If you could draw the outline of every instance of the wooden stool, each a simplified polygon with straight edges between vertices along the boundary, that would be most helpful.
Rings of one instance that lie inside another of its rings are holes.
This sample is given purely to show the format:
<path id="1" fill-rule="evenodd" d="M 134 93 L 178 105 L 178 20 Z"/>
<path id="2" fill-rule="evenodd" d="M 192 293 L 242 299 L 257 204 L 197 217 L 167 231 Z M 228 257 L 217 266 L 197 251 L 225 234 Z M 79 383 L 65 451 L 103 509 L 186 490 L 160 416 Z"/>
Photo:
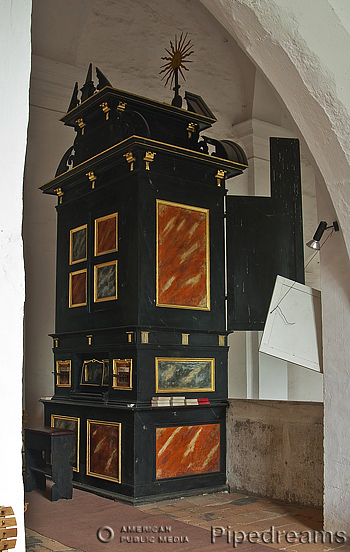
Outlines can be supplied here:
<path id="1" fill-rule="evenodd" d="M 75 433 L 72 431 L 49 427 L 38 427 L 34 428 L 25 428 L 26 467 L 27 473 L 27 477 L 25 486 L 28 493 L 37 487 L 42 490 L 46 490 L 46 474 L 50 474 L 53 482 L 51 492 L 51 501 L 55 501 L 61 498 L 71 499 L 73 490 L 72 482 L 73 470 L 70 460 L 73 456 L 75 444 Z M 52 466 L 50 470 L 47 464 L 50 459 L 50 454 Z"/>

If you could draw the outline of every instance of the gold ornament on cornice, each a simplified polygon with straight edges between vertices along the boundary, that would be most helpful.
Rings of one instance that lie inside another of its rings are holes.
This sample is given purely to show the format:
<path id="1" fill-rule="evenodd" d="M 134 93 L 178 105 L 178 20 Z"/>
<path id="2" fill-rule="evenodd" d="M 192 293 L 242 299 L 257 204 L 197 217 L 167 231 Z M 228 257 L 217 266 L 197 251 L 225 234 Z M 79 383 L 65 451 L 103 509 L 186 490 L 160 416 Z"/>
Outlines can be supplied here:
<path id="1" fill-rule="evenodd" d="M 156 154 L 155 152 L 147 151 L 146 150 L 144 159 L 146 163 L 146 170 L 150 170 L 150 161 L 151 163 L 154 159 L 154 157 Z"/>
<path id="2" fill-rule="evenodd" d="M 226 336 L 224 335 L 220 335 L 218 336 L 219 340 L 219 346 L 225 346 L 225 342 Z"/>
<path id="3" fill-rule="evenodd" d="M 81 130 L 81 134 L 84 135 L 84 128 L 86 125 L 83 120 L 84 119 L 80 118 L 76 120 L 76 122 Z"/>
<path id="4" fill-rule="evenodd" d="M 62 204 L 62 201 L 64 193 L 60 187 L 55 189 L 54 190 L 54 191 L 57 195 L 59 198 L 59 203 Z"/>
<path id="5" fill-rule="evenodd" d="M 198 125 L 196 123 L 190 122 L 188 125 L 186 130 L 188 131 L 188 138 L 191 139 L 193 133 L 195 133 L 197 129 Z"/>
<path id="6" fill-rule="evenodd" d="M 125 109 L 127 104 L 126 102 L 119 101 L 119 103 L 117 107 L 117 110 L 122 112 L 126 110 Z"/>
<path id="7" fill-rule="evenodd" d="M 223 180 L 225 179 L 225 174 L 226 176 L 227 171 L 220 169 L 218 169 L 217 174 L 215 176 L 217 180 L 217 186 L 220 187 L 221 187 L 222 181 Z"/>
<path id="8" fill-rule="evenodd" d="M 86 175 L 91 183 L 91 189 L 94 189 L 97 178 L 93 171 L 89 171 L 91 172 L 86 173 Z"/>
<path id="9" fill-rule="evenodd" d="M 123 155 L 128 163 L 130 164 L 130 171 L 133 171 L 134 167 L 134 163 L 136 159 L 131 151 L 130 151 L 125 154 L 123 154 Z"/>
<path id="10" fill-rule="evenodd" d="M 100 106 L 105 114 L 105 120 L 108 120 L 109 118 L 109 113 L 111 109 L 108 105 L 108 103 L 107 102 L 103 102 Z"/>
<path id="11" fill-rule="evenodd" d="M 165 86 L 167 86 L 170 80 L 170 89 L 174 82 L 174 97 L 171 104 L 177 107 L 182 107 L 182 99 L 178 92 L 180 87 L 178 80 L 178 74 L 179 72 L 185 81 L 186 79 L 183 71 L 189 71 L 185 64 L 193 61 L 188 59 L 187 59 L 193 52 L 193 45 L 190 39 L 187 40 L 187 32 L 184 36 L 182 32 L 178 41 L 176 34 L 174 43 L 170 40 L 170 50 L 166 48 L 165 49 L 169 56 L 165 56 L 160 59 L 166 60 L 166 63 L 161 66 L 161 70 L 159 74 L 164 74 L 161 80 L 165 80 Z"/>

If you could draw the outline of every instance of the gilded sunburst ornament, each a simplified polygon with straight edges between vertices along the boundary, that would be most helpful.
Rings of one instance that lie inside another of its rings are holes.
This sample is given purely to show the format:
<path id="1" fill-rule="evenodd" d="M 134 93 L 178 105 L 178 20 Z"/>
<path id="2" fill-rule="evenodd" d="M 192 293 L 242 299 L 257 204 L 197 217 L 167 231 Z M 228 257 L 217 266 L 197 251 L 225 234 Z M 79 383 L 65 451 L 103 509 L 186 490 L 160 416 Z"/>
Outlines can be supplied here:
<path id="1" fill-rule="evenodd" d="M 193 46 L 191 39 L 187 39 L 187 34 L 181 33 L 179 40 L 175 34 L 175 41 L 170 41 L 170 50 L 166 48 L 165 50 L 169 55 L 161 58 L 162 60 L 166 60 L 167 62 L 161 66 L 161 70 L 159 74 L 164 74 L 161 80 L 165 80 L 165 86 L 167 86 L 170 80 L 170 88 L 174 85 L 175 96 L 172 103 L 177 106 L 181 107 L 182 100 L 178 94 L 178 91 L 180 87 L 178 83 L 178 73 L 179 71 L 184 80 L 186 80 L 184 72 L 189 70 L 185 64 L 193 62 L 187 58 L 193 53 Z"/>
<path id="2" fill-rule="evenodd" d="M 187 32 L 184 36 L 182 32 L 178 42 L 176 34 L 175 36 L 175 42 L 170 41 L 170 46 L 171 50 L 165 49 L 169 56 L 165 56 L 160 59 L 168 61 L 161 66 L 160 74 L 165 73 L 162 78 L 162 80 L 166 79 L 165 85 L 166 87 L 171 78 L 170 87 L 171 87 L 173 83 L 176 71 L 178 69 L 185 81 L 183 70 L 188 71 L 189 70 L 184 64 L 189 63 L 193 61 L 186 59 L 193 53 L 191 39 L 187 39 Z"/>

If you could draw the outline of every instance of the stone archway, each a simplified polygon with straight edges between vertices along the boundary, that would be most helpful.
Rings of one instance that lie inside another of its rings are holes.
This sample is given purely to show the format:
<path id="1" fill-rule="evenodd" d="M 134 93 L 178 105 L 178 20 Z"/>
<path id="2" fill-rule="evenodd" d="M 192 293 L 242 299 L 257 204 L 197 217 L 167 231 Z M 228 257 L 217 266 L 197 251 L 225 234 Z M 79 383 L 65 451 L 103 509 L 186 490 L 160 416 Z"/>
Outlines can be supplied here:
<path id="1" fill-rule="evenodd" d="M 321 261 L 324 353 L 324 455 L 325 463 L 324 486 L 324 521 L 326 529 L 335 531 L 340 529 L 350 531 L 349 519 L 344 514 L 350 510 L 349 465 L 349 445 L 344 442 L 343 435 L 347 435 L 350 416 L 350 410 L 347 395 L 349 372 L 348 360 L 350 352 L 348 336 L 350 328 L 350 294 L 349 277 L 350 226 L 347 222 L 350 202 L 349 183 L 350 179 L 349 152 L 348 148 L 350 121 L 349 76 L 345 66 L 346 56 L 340 53 L 347 51 L 350 44 L 347 14 L 341 0 L 319 0 L 316 5 L 310 2 L 307 6 L 299 0 L 287 5 L 283 0 L 261 0 L 254 2 L 250 0 L 200 0 L 233 36 L 270 82 L 289 111 L 304 137 L 319 171 L 318 211 L 320 219 L 338 219 L 343 234 L 321 253 Z"/>

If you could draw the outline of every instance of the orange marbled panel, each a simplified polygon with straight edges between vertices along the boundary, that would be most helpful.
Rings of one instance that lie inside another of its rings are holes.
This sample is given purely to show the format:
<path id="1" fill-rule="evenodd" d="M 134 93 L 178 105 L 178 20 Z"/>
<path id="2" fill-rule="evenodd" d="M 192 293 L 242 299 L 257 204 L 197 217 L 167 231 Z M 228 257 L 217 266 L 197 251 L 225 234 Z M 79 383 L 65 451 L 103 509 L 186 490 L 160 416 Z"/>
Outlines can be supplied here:
<path id="1" fill-rule="evenodd" d="M 157 200 L 157 305 L 210 310 L 209 277 L 209 210 Z"/>
<path id="2" fill-rule="evenodd" d="M 102 422 L 91 420 L 87 420 L 87 427 L 88 442 L 87 453 L 87 474 L 104 479 L 120 482 L 121 464 L 120 466 L 121 443 L 121 429 L 119 423 L 106 422 Z"/>
<path id="3" fill-rule="evenodd" d="M 95 256 L 115 251 L 117 251 L 117 213 L 112 214 L 95 220 Z"/>
<path id="4" fill-rule="evenodd" d="M 220 424 L 202 425 L 156 428 L 156 478 L 159 479 L 220 471 Z"/>
<path id="5" fill-rule="evenodd" d="M 85 305 L 87 300 L 86 295 L 86 287 L 87 283 L 86 279 L 87 277 L 87 273 L 86 269 L 76 272 L 70 273 L 70 286 L 69 295 L 70 307 Z"/>

